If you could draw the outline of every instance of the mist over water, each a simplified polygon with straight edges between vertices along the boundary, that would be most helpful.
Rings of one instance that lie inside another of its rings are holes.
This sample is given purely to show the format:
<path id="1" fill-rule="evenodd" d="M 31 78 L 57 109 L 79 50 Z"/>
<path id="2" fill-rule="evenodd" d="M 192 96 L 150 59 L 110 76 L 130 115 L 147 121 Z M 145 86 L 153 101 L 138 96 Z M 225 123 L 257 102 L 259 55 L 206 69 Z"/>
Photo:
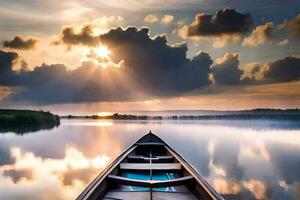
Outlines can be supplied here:
<path id="1" fill-rule="evenodd" d="M 160 121 L 124 121 L 84 120 L 62 120 L 61 125 L 51 130 L 46 130 L 20 135 L 13 133 L 0 134 L 0 189 L 1 199 L 73 199 L 111 162 L 125 149 L 150 130 L 159 136 L 179 153 L 218 191 L 223 194 L 226 199 L 287 199 L 295 200 L 300 198 L 300 126 L 298 122 L 288 121 L 235 120 L 181 121 L 164 120 Z"/>

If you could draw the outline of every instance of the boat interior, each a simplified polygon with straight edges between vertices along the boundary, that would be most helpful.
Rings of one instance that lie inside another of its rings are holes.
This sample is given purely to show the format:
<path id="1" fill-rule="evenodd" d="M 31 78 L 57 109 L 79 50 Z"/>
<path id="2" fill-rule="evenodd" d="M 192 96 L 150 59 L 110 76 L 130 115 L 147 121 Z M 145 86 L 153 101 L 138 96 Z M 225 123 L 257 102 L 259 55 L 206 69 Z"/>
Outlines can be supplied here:
<path id="1" fill-rule="evenodd" d="M 166 145 L 160 138 L 152 137 L 147 138 L 143 137 L 128 150 L 117 159 L 111 168 L 107 171 L 103 180 L 97 180 L 101 182 L 94 191 L 87 199 L 123 200 L 150 200 L 154 199 L 167 200 L 180 199 L 184 200 L 205 199 L 217 199 L 210 195 L 209 192 L 205 186 L 200 184 L 196 177 L 193 175 L 189 165 L 175 152 Z"/>
<path id="2" fill-rule="evenodd" d="M 130 153 L 108 177 L 111 182 L 109 189 L 104 198 L 105 199 L 197 199 L 188 187 L 192 187 L 193 183 L 193 177 L 188 174 L 181 165 L 166 149 L 163 145 L 156 145 L 146 144 L 144 145 L 138 145 L 135 150 Z"/>

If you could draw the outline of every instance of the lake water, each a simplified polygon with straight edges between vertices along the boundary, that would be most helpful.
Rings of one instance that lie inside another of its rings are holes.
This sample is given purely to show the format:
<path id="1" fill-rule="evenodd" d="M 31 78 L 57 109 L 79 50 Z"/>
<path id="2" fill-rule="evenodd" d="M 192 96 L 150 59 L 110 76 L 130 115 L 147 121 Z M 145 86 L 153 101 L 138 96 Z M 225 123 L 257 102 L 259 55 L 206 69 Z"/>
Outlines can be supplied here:
<path id="1" fill-rule="evenodd" d="M 203 176 L 208 180 L 216 190 L 223 194 L 226 199 L 266 199 L 279 200 L 288 199 L 300 200 L 300 122 L 278 121 L 163 121 L 112 121 L 90 120 L 62 120 L 62 124 L 58 128 L 20 135 L 13 133 L 0 134 L 0 199 L 52 199 L 74 199 L 87 185 L 97 175 L 125 149 L 150 130 L 162 138 L 177 151 Z"/>

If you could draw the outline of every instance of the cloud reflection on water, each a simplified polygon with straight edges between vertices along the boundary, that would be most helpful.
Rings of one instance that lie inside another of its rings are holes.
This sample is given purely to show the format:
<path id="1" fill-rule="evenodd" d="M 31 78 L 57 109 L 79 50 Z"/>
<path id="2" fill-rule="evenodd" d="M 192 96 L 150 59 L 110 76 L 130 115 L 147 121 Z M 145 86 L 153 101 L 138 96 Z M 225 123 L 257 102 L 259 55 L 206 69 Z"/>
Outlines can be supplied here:
<path id="1" fill-rule="evenodd" d="M 233 126 L 237 121 L 228 125 L 224 122 L 221 124 L 189 122 L 177 123 L 167 122 L 154 123 L 124 122 L 115 122 L 110 125 L 103 125 L 98 121 L 63 121 L 59 128 L 48 131 L 42 131 L 20 137 L 13 134 L 0 135 L 0 193 L 8 199 L 51 199 L 74 199 L 87 185 L 110 162 L 121 152 L 145 133 L 150 130 L 159 135 L 176 150 L 189 162 L 220 192 L 228 199 L 298 199 L 300 192 L 300 176 L 299 172 L 300 162 L 300 132 L 296 129 L 288 130 L 285 125 L 283 129 L 268 129 L 268 127 L 246 126 L 244 121 L 241 126 Z"/>
<path id="2" fill-rule="evenodd" d="M 4 181 L 5 185 L 1 185 L 1 194 L 5 194 L 10 191 L 15 189 L 24 190 L 26 189 L 27 191 L 33 199 L 54 199 L 51 197 L 39 196 L 42 195 L 41 187 L 46 187 L 50 192 L 50 193 L 45 190 L 46 194 L 50 194 L 59 188 L 58 193 L 56 193 L 58 199 L 64 199 L 73 198 L 80 192 L 82 188 L 92 180 L 100 171 L 104 169 L 111 159 L 106 154 L 89 159 L 84 156 L 80 151 L 72 147 L 67 148 L 63 159 L 44 158 L 36 156 L 33 152 L 24 152 L 18 147 L 12 147 L 10 152 L 11 156 L 15 158 L 15 164 L 6 165 L 0 166 L 0 172 L 2 175 L 1 180 Z"/>

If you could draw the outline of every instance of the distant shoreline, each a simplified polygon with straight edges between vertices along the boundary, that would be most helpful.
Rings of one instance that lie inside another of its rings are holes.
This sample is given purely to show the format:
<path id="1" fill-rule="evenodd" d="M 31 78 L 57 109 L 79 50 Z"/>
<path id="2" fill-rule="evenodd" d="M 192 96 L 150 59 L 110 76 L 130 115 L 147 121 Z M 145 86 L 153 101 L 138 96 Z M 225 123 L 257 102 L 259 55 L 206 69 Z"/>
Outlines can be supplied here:
<path id="1" fill-rule="evenodd" d="M 79 116 L 73 115 L 61 116 L 61 118 L 66 119 L 92 119 L 115 120 L 227 120 L 245 120 L 260 119 L 289 120 L 300 120 L 300 109 L 279 110 L 281 109 L 254 109 L 256 110 L 234 111 L 219 111 L 216 115 L 216 113 L 212 114 L 194 115 L 171 115 L 167 116 L 155 115 L 144 115 L 124 114 L 120 114 L 116 113 L 111 115 L 104 116 L 96 115 L 91 115 Z"/>

